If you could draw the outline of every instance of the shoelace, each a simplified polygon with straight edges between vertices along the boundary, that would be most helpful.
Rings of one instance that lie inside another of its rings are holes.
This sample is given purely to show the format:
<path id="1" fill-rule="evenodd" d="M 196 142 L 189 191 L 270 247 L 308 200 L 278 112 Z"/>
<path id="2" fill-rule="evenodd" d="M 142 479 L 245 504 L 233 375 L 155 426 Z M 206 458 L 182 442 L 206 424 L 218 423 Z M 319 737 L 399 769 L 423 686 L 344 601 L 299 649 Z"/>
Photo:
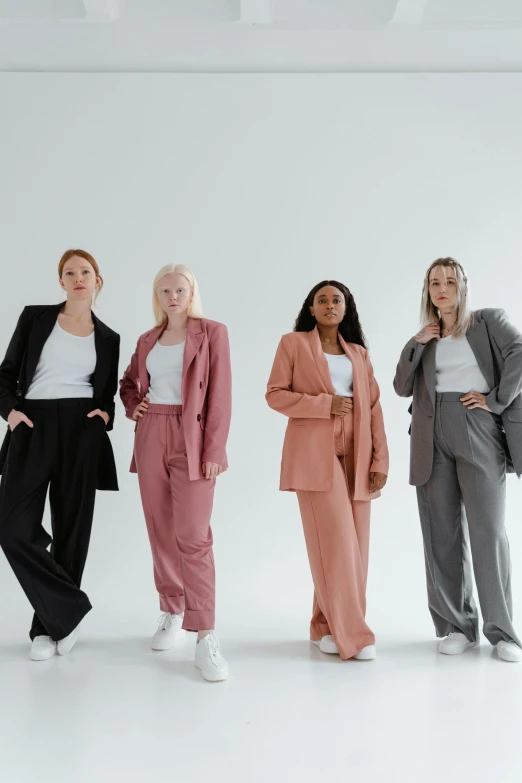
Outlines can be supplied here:
<path id="1" fill-rule="evenodd" d="M 215 633 L 211 631 L 204 639 L 205 646 L 208 652 L 210 657 L 213 664 L 217 665 L 217 656 L 219 652 L 219 641 Z"/>
<path id="2" fill-rule="evenodd" d="M 164 612 L 158 619 L 158 630 L 170 630 L 172 627 L 172 615 L 168 612 Z"/>

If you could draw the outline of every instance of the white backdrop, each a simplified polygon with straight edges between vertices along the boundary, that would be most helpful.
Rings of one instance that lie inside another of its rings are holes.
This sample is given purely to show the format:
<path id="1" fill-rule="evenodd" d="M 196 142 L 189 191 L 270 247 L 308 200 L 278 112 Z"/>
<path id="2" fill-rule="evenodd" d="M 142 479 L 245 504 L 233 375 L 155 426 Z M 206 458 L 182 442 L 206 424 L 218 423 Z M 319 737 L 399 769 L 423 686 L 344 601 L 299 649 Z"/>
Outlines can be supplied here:
<path id="1" fill-rule="evenodd" d="M 515 75 L 185 75 L 0 74 L 0 265 L 1 277 L 0 350 L 2 356 L 23 305 L 59 301 L 55 270 L 59 257 L 68 246 L 84 247 L 98 259 L 106 282 L 97 314 L 122 335 L 121 372 L 126 367 L 138 336 L 152 325 L 150 288 L 156 270 L 167 262 L 185 262 L 199 278 L 206 315 L 229 325 L 234 373 L 234 410 L 229 446 L 230 471 L 219 480 L 213 521 L 218 577 L 218 626 L 223 637 L 253 632 L 272 637 L 291 626 L 296 638 L 307 638 L 312 589 L 295 496 L 278 492 L 279 465 L 285 420 L 266 406 L 263 395 L 279 335 L 290 330 L 305 295 L 315 283 L 327 277 L 343 280 L 354 293 L 379 383 L 391 454 L 391 477 L 383 497 L 374 503 L 368 615 L 377 637 L 405 634 L 427 638 L 433 634 L 425 600 L 424 569 L 414 489 L 408 486 L 408 402 L 394 396 L 392 381 L 399 352 L 418 326 L 418 309 L 424 270 L 438 255 L 454 255 L 467 267 L 475 306 L 502 306 L 520 327 L 522 133 L 521 76 Z M 113 443 L 120 475 L 120 493 L 99 493 L 92 545 L 84 582 L 95 609 L 85 622 L 85 634 L 153 631 L 158 610 L 136 478 L 128 473 L 134 431 L 118 400 Z M 29 607 L 3 556 L 0 570 L 0 625 L 3 637 L 25 641 L 30 615 Z M 522 612 L 521 483 L 509 477 L 507 522 L 514 564 L 514 599 Z"/>

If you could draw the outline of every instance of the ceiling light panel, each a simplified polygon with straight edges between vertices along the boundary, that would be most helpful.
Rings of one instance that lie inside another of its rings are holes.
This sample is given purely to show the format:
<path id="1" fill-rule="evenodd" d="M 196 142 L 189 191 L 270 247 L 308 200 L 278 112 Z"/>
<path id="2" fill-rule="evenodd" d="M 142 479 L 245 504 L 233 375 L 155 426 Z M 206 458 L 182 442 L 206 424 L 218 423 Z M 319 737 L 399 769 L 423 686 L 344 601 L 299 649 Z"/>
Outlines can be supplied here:
<path id="1" fill-rule="evenodd" d="M 271 0 L 272 12 L 272 17 L 275 22 L 298 27 L 330 28 L 335 27 L 355 27 L 378 28 L 388 24 L 394 17 L 399 0 Z"/>
<path id="2" fill-rule="evenodd" d="M 159 21 L 163 24 L 175 23 L 182 24 L 213 24 L 225 22 L 237 22 L 241 15 L 241 0 L 149 0 L 145 2 L 141 0 L 119 0 L 121 18 L 127 21 L 139 21 L 143 23 L 153 23 Z"/>
<path id="3" fill-rule="evenodd" d="M 83 0 L 0 0 L 0 19 L 16 21 L 54 21 L 68 19 L 75 19 L 80 20 L 86 17 L 86 10 Z"/>

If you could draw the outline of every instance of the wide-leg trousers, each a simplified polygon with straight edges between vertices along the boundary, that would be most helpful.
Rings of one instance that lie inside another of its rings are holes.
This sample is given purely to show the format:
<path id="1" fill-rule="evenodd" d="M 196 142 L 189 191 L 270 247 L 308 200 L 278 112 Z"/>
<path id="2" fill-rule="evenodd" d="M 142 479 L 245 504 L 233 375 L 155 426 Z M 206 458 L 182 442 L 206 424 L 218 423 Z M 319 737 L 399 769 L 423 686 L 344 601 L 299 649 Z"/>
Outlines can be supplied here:
<path id="1" fill-rule="evenodd" d="M 434 457 L 432 473 L 427 483 L 417 488 L 418 505 L 424 543 L 429 607 L 438 636 L 445 636 L 452 632 L 462 632 L 471 642 L 479 638 L 477 609 L 473 597 L 472 567 L 477 587 L 485 636 L 494 645 L 502 640 L 519 642 L 512 623 L 511 569 L 509 547 L 504 525 L 505 505 L 506 455 L 498 416 L 479 408 L 468 411 L 460 401 L 462 393 L 437 393 L 434 426 Z"/>
<path id="2" fill-rule="evenodd" d="M 6 461 L 0 485 L 0 544 L 13 570 L 35 611 L 30 637 L 47 634 L 56 641 L 70 634 L 92 607 L 87 596 L 80 588 L 90 540 L 100 457 L 106 425 L 100 416 L 86 417 L 93 408 L 92 399 L 69 399 L 24 401 L 23 411 L 33 423 L 33 429 L 21 422 L 12 432 Z M 48 489 L 51 512 L 52 539 L 42 524 Z"/>
<path id="3" fill-rule="evenodd" d="M 297 490 L 297 494 L 314 586 L 313 611 L 310 628 L 310 638 L 316 642 L 326 635 L 333 635 L 341 658 L 346 659 L 353 657 L 364 647 L 375 643 L 375 638 L 365 620 L 370 527 L 370 513 L 371 501 L 353 501 L 354 475 L 354 446 L 353 413 L 349 412 L 345 417 L 335 417 L 335 459 L 333 489 L 327 492 Z"/>
<path id="4" fill-rule="evenodd" d="M 160 597 L 160 611 L 184 615 L 183 627 L 188 631 L 213 630 L 215 622 L 215 570 L 212 546 L 213 538 L 210 523 L 216 479 L 189 479 L 187 458 L 183 431 L 182 406 L 150 404 L 143 418 L 139 420 L 136 431 L 134 452 L 144 513 L 153 557 L 155 584 Z"/>

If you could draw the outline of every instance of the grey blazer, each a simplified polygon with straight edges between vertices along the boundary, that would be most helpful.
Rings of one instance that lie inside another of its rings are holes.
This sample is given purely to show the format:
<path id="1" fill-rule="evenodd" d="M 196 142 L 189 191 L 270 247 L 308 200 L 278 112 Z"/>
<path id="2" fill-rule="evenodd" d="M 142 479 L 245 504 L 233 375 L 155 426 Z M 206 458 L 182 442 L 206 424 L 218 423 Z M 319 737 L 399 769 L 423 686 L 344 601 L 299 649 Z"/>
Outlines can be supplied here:
<path id="1" fill-rule="evenodd" d="M 472 324 L 466 335 L 481 370 L 491 390 L 486 396 L 487 404 L 492 412 L 501 416 L 507 458 L 508 472 L 516 472 L 519 477 L 522 472 L 522 336 L 509 321 L 505 312 L 501 309 L 488 308 L 474 312 Z M 410 467 L 410 483 L 415 486 L 424 485 L 431 475 L 433 460 L 433 439 L 436 386 L 435 355 L 436 341 L 432 340 L 425 345 L 419 344 L 413 337 L 403 349 L 394 378 L 394 389 L 401 398 L 413 396 L 411 430 Z"/>

